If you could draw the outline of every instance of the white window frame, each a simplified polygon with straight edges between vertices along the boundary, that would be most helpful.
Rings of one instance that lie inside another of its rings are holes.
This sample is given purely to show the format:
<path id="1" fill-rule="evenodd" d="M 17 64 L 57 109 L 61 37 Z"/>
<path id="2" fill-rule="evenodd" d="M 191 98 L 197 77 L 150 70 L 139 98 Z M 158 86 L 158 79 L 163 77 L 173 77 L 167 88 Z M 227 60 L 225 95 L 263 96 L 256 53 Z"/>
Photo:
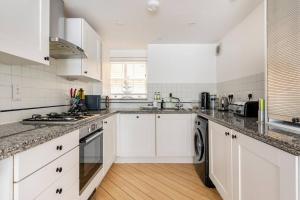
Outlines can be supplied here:
<path id="1" fill-rule="evenodd" d="M 113 99 L 118 99 L 122 100 L 131 99 L 129 100 L 136 99 L 147 99 L 148 95 L 147 86 L 147 62 L 145 61 L 111 61 L 110 64 L 111 67 L 113 63 L 114 64 L 125 64 L 124 72 L 124 76 L 122 80 L 123 80 L 125 84 L 125 81 L 136 80 L 141 80 L 145 81 L 145 93 L 135 93 L 131 94 L 119 93 L 112 93 L 112 89 L 110 86 L 110 98 Z M 128 79 L 127 74 L 127 64 L 135 64 L 137 63 L 141 63 L 145 64 L 145 79 Z M 113 78 L 112 80 L 111 73 L 110 74 L 110 84 L 112 84 Z M 115 79 L 115 80 L 119 80 L 117 79 Z"/>

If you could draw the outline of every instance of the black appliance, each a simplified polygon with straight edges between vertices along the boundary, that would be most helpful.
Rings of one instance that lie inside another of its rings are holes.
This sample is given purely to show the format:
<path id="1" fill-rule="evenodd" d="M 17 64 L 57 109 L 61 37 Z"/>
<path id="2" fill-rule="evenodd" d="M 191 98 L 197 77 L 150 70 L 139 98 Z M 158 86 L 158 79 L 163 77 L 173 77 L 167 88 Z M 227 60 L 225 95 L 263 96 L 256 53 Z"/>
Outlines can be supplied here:
<path id="1" fill-rule="evenodd" d="M 234 113 L 240 116 L 247 117 L 258 117 L 259 102 L 257 101 L 248 101 L 246 102 L 238 102 L 233 105 L 233 109 L 232 109 Z"/>
<path id="2" fill-rule="evenodd" d="M 200 178 L 206 186 L 210 188 L 214 188 L 215 187 L 210 178 L 209 177 L 209 147 L 208 126 L 208 120 L 199 116 L 198 115 L 195 121 L 195 125 L 194 132 L 195 130 L 194 141 L 195 154 L 194 159 L 194 164 L 196 171 Z"/>
<path id="3" fill-rule="evenodd" d="M 202 92 L 201 95 L 201 104 L 200 108 L 203 110 L 207 110 L 210 109 L 210 94 L 207 92 Z"/>
<path id="4" fill-rule="evenodd" d="M 61 125 L 68 124 L 72 124 L 76 123 L 80 120 L 82 120 L 93 116 L 95 116 L 86 112 L 69 112 L 57 113 L 53 112 L 45 115 L 35 114 L 30 118 L 24 119 L 23 119 L 22 123 L 25 124 L 51 124 L 49 125 L 56 124 Z"/>
<path id="5" fill-rule="evenodd" d="M 85 103 L 88 110 L 92 110 L 96 111 L 101 110 L 101 95 L 85 95 Z"/>
<path id="6" fill-rule="evenodd" d="M 95 95 L 85 95 L 85 104 L 88 110 L 94 111 L 107 110 L 109 109 L 110 105 L 109 106 L 110 100 L 108 96 L 107 96 Z"/>
<path id="7" fill-rule="evenodd" d="M 98 120 L 94 122 L 86 125 L 79 130 L 80 141 L 80 169 L 79 173 L 80 181 L 80 193 L 83 193 L 82 192 L 94 177 L 97 173 L 98 171 L 102 169 L 103 163 L 103 132 L 102 121 Z"/>

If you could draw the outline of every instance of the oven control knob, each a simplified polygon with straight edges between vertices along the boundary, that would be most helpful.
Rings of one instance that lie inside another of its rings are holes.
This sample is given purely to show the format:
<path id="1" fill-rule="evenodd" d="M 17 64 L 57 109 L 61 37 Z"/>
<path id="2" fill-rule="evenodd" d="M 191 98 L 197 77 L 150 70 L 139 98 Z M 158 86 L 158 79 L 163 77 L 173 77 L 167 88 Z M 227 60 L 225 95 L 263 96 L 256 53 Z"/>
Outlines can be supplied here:
<path id="1" fill-rule="evenodd" d="M 88 132 L 90 133 L 91 132 L 91 128 L 88 128 Z"/>

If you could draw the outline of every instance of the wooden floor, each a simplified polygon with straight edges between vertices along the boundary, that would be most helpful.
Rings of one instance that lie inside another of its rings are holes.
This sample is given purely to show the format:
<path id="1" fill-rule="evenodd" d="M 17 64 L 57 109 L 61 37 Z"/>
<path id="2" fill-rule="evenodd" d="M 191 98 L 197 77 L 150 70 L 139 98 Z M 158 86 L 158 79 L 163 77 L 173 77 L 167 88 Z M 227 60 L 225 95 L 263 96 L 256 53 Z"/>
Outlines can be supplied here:
<path id="1" fill-rule="evenodd" d="M 192 165 L 190 164 L 114 164 L 95 193 L 94 199 L 99 200 L 163 200 L 167 199 L 180 200 L 186 200 L 190 199 L 201 200 L 221 200 L 221 198 L 215 189 L 206 188 L 198 177 Z"/>

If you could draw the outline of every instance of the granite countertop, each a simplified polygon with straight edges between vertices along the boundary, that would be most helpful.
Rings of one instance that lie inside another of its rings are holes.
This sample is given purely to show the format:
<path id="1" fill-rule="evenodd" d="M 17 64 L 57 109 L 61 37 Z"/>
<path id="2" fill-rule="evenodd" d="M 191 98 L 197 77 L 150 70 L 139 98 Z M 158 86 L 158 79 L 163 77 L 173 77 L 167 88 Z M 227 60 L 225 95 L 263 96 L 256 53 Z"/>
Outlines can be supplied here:
<path id="1" fill-rule="evenodd" d="M 68 125 L 26 125 L 21 122 L 19 122 L 8 124 L 0 125 L 0 160 L 4 159 L 26 150 L 34 147 L 78 129 L 90 122 L 104 119 L 116 113 L 133 114 L 182 114 L 197 113 L 201 116 L 231 129 L 278 148 L 293 155 L 300 156 L 300 135 L 270 127 L 264 124 L 258 124 L 256 118 L 245 118 L 234 115 L 232 113 L 215 111 L 202 111 L 198 112 L 194 110 L 166 110 L 160 111 L 132 109 L 119 109 L 115 110 L 96 112 L 90 112 L 95 116 L 82 120 L 81 120 L 76 123 Z"/>
<path id="2" fill-rule="evenodd" d="M 85 119 L 81 120 L 76 123 L 68 125 L 28 125 L 21 122 L 12 123 L 8 124 L 0 125 L 0 160 L 7 158 L 13 155 L 34 147 L 56 138 L 57 138 L 80 128 L 88 123 L 96 120 L 100 120 L 108 117 L 117 112 L 115 111 L 110 111 L 108 112 L 99 112 L 92 117 Z"/>
<path id="3" fill-rule="evenodd" d="M 67 125 L 32 125 L 24 124 L 21 122 L 12 123 L 8 124 L 0 125 L 0 160 L 7 158 L 21 152 L 39 145 L 51 140 L 59 137 L 78 129 L 88 123 L 93 121 L 98 120 L 104 119 L 116 113 L 133 114 L 154 114 L 158 113 L 163 114 L 167 114 L 182 113 L 180 114 L 189 113 L 193 113 L 193 110 L 184 110 L 176 111 L 178 110 L 167 111 L 159 111 L 132 109 L 119 109 L 117 110 L 103 111 L 89 112 L 95 116 Z"/>
<path id="4" fill-rule="evenodd" d="M 243 134 L 260 141 L 282 150 L 286 152 L 296 156 L 300 156 L 300 134 L 298 134 L 287 131 L 282 130 L 270 125 L 265 124 L 257 123 L 257 118 L 249 118 L 241 117 L 229 112 L 211 111 L 199 111 L 197 114 L 212 121 Z"/>

